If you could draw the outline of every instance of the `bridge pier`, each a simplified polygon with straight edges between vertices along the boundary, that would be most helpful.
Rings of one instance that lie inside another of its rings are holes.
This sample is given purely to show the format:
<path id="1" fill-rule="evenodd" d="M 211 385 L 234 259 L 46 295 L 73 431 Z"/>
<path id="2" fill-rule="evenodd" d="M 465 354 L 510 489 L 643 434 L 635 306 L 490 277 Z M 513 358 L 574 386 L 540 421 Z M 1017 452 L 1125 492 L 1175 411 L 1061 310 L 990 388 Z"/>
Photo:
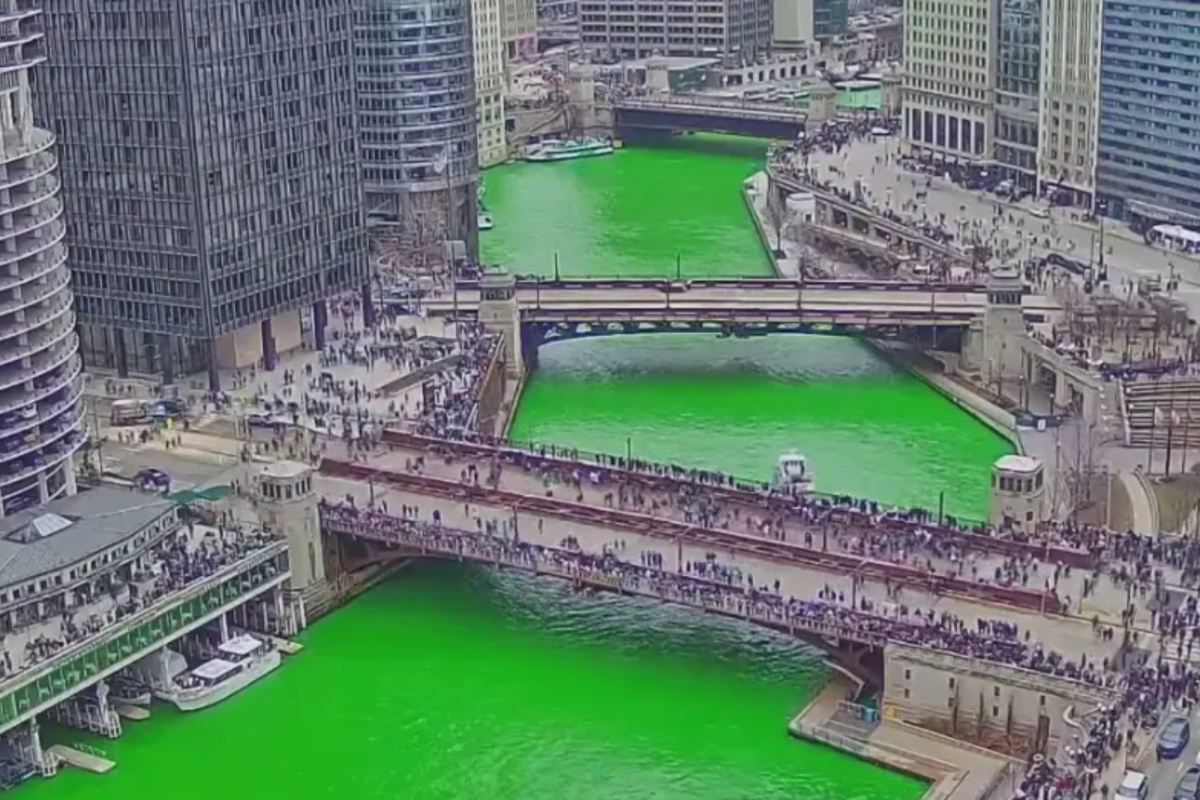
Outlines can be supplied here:
<path id="1" fill-rule="evenodd" d="M 478 307 L 478 320 L 486 330 L 501 334 L 507 377 L 518 380 L 525 372 L 524 356 L 525 349 L 522 343 L 523 328 L 516 294 L 517 282 L 515 276 L 502 268 L 485 271 L 480 284 L 480 301 Z"/>
<path id="2" fill-rule="evenodd" d="M 539 361 L 539 349 L 544 340 L 544 327 L 533 323 L 521 323 L 520 328 L 521 358 L 525 371 L 532 372 L 537 368 Z"/>

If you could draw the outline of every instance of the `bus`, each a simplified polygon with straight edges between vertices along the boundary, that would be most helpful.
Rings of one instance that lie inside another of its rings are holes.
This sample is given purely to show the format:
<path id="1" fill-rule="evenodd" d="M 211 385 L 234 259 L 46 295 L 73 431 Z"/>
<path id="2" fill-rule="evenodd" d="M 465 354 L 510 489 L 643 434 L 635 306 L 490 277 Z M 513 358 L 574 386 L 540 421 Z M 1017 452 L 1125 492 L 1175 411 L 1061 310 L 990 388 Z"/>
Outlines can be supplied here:
<path id="1" fill-rule="evenodd" d="M 123 399 L 114 401 L 112 405 L 110 418 L 113 425 L 131 425 L 144 423 L 149 421 L 151 412 L 151 405 L 149 401 L 138 399 Z"/>

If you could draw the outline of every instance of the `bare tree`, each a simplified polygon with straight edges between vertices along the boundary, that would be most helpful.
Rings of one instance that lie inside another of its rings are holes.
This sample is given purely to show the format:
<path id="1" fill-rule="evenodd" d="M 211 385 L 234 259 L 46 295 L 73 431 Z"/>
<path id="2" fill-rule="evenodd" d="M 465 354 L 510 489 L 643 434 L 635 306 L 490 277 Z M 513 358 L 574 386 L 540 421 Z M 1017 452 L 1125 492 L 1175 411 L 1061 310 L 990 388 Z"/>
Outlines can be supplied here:
<path id="1" fill-rule="evenodd" d="M 785 210 L 778 201 L 774 202 L 768 196 L 764 209 L 765 220 L 774 234 L 775 243 L 774 250 L 774 257 L 779 258 L 785 255 L 782 246 L 782 235 L 789 221 L 789 216 Z"/>

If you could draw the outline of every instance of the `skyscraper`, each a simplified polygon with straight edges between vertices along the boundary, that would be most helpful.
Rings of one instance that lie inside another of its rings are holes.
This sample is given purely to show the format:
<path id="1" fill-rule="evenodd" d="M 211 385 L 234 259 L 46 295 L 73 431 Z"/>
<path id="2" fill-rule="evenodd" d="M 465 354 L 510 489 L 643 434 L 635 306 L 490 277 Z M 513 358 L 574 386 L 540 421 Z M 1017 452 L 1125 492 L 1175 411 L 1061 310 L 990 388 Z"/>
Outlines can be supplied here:
<path id="1" fill-rule="evenodd" d="M 914 154 L 947 164 L 957 164 L 969 169 L 984 170 L 994 157 L 995 63 L 997 56 L 997 16 L 993 0 L 909 0 L 905 3 L 903 97 L 904 139 Z"/>
<path id="2" fill-rule="evenodd" d="M 506 78 L 505 61 L 505 50 L 501 24 L 503 3 L 499 0 L 471 0 L 477 118 L 478 160 L 481 167 L 502 163 L 507 157 L 507 145 L 505 111 Z"/>
<path id="3" fill-rule="evenodd" d="M 1098 191 L 1110 214 L 1127 219 L 1142 232 L 1160 223 L 1181 224 L 1193 229 L 1200 229 L 1200 117 L 1195 110 L 1196 97 L 1200 96 L 1200 75 L 1195 66 L 1200 56 L 1200 8 L 1190 4 L 1160 4 L 1142 0 L 1107 0 L 1103 12 L 1103 31 L 1099 94 Z"/>
<path id="4" fill-rule="evenodd" d="M 47 44 L 51 62 L 39 84 L 36 107 L 61 138 L 65 200 L 84 359 L 88 364 L 128 373 L 157 374 L 167 383 L 187 373 L 207 371 L 211 387 L 219 385 L 218 368 L 273 367 L 277 354 L 300 345 L 303 307 L 312 305 L 314 326 L 323 333 L 326 297 L 367 283 L 369 271 L 357 145 L 350 0 L 216 0 L 202 4 L 177 0 L 125 0 L 116 4 L 65 0 L 47 7 Z"/>
<path id="5" fill-rule="evenodd" d="M 0 518 L 74 492 L 76 487 L 71 457 L 83 442 L 77 408 L 82 389 L 82 377 L 64 241 L 65 233 L 53 133 L 33 125 L 30 69 L 46 60 L 43 13 L 30 0 L 0 0 L 0 142 L 0 332 Z"/>
<path id="6" fill-rule="evenodd" d="M 372 222 L 396 226 L 407 247 L 435 250 L 448 240 L 464 240 L 473 254 L 477 247 L 477 162 L 476 111 L 471 24 L 471 0 L 359 0 L 355 17 L 359 113 L 367 210 Z"/>

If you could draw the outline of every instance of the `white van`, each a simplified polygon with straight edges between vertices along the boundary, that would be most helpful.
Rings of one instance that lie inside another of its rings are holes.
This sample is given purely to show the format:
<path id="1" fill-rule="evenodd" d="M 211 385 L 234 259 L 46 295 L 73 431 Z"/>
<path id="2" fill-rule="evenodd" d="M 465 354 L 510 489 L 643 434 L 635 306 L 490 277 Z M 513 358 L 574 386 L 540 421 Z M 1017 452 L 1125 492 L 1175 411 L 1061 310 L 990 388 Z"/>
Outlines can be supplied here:
<path id="1" fill-rule="evenodd" d="M 1116 793 L 1116 797 L 1131 800 L 1146 800 L 1148 793 L 1149 784 L 1147 776 L 1143 773 L 1135 771 L 1127 771 Z"/>

